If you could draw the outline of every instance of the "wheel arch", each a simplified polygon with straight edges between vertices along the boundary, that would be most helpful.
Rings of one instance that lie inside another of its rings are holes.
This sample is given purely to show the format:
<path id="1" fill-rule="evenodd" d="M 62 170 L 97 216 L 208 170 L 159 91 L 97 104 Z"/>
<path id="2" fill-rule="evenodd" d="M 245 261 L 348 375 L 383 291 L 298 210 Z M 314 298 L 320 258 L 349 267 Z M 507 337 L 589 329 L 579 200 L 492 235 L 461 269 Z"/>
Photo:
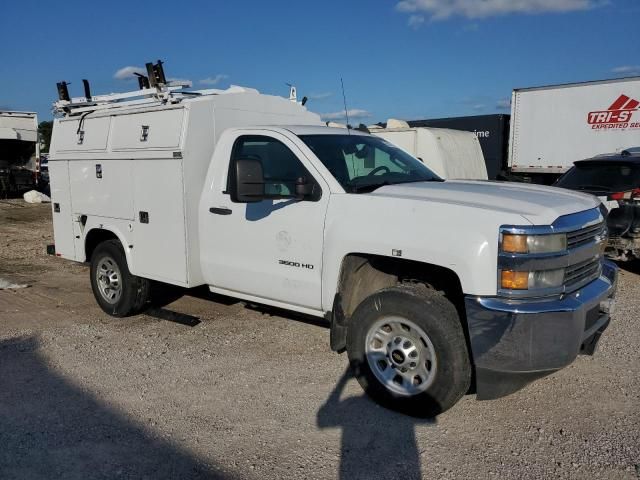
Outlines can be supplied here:
<path id="1" fill-rule="evenodd" d="M 85 235 L 84 248 L 85 261 L 90 263 L 93 253 L 99 244 L 109 240 L 115 240 L 119 241 L 123 248 L 129 269 L 131 269 L 131 259 L 127 241 L 122 234 L 115 229 L 103 226 L 101 227 L 90 228 Z"/>
<path id="2" fill-rule="evenodd" d="M 331 348 L 335 351 L 342 352 L 346 347 L 346 338 L 347 324 L 357 306 L 367 297 L 379 290 L 404 283 L 421 284 L 428 288 L 439 291 L 454 304 L 458 312 L 466 336 L 468 336 L 464 298 L 461 281 L 457 273 L 449 268 L 440 265 L 407 259 L 371 254 L 354 252 L 344 256 L 340 267 L 330 319 L 331 325 Z"/>

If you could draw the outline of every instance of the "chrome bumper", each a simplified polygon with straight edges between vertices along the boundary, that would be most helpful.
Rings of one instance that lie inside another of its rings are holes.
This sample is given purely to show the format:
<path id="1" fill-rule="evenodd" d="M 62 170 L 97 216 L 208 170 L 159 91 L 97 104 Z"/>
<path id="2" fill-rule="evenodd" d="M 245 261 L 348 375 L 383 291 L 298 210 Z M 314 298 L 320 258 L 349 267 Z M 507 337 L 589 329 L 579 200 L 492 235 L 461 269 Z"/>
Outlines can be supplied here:
<path id="1" fill-rule="evenodd" d="M 514 392 L 536 379 L 552 373 L 570 364 L 578 354 L 593 354 L 602 333 L 608 325 L 612 311 L 617 278 L 617 266 L 605 260 L 601 276 L 584 287 L 560 299 L 548 300 L 518 300 L 493 297 L 481 297 L 467 296 L 465 300 L 470 341 L 476 376 L 476 392 L 479 400 L 498 398 Z"/>

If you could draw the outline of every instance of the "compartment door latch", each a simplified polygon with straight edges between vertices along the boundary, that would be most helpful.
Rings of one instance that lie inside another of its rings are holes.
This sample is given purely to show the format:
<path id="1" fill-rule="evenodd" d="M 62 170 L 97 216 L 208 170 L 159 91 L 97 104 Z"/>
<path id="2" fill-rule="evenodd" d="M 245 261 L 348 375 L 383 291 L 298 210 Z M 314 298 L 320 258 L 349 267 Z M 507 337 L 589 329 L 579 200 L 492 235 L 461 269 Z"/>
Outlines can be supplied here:
<path id="1" fill-rule="evenodd" d="M 141 128 L 140 140 L 141 142 L 145 142 L 148 140 L 149 130 L 149 126 L 147 125 L 142 125 Z"/>

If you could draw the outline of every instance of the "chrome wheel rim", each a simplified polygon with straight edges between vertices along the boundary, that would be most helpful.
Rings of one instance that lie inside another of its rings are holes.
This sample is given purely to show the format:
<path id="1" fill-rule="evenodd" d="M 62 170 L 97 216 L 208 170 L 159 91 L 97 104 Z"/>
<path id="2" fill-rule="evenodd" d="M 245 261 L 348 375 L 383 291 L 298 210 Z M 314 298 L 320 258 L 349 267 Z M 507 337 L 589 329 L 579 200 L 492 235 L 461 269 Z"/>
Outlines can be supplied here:
<path id="1" fill-rule="evenodd" d="M 368 331 L 365 341 L 365 354 L 370 368 L 377 379 L 386 388 L 397 395 L 412 396 L 423 392 L 428 389 L 435 379 L 437 367 L 437 360 L 433 344 L 425 331 L 412 321 L 402 317 L 391 316 L 378 319 Z"/>
<path id="2" fill-rule="evenodd" d="M 100 293 L 103 299 L 109 303 L 114 304 L 118 302 L 122 294 L 121 272 L 116 262 L 110 257 L 104 257 L 99 260 L 96 271 L 96 282 Z"/>

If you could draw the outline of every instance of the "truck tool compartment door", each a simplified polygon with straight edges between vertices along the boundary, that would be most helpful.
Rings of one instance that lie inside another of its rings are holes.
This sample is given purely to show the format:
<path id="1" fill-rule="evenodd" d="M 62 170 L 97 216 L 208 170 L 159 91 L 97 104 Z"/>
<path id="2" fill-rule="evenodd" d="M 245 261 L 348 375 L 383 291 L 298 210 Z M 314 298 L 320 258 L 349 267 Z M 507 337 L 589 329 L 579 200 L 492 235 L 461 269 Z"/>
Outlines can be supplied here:
<path id="1" fill-rule="evenodd" d="M 56 253 L 64 258 L 71 259 L 75 259 L 75 248 L 73 220 L 69 179 L 69 161 L 51 161 L 49 164 L 51 183 L 52 214 Z"/>
<path id="2" fill-rule="evenodd" d="M 238 135 L 228 143 L 233 143 L 231 167 L 238 158 L 252 158 L 262 161 L 267 194 L 284 196 L 293 193 L 296 178 L 306 176 L 309 182 L 316 182 L 323 193 L 318 199 L 301 201 L 293 198 L 272 198 L 253 203 L 233 203 L 229 192 L 235 186 L 226 184 L 230 148 L 219 144 L 217 148 L 226 150 L 226 159 L 214 156 L 214 166 L 218 174 L 213 176 L 221 180 L 206 186 L 201 207 L 201 256 L 205 278 L 210 285 L 230 291 L 318 310 L 321 308 L 321 269 L 324 222 L 329 196 L 328 187 L 294 143 L 284 136 L 274 132 L 260 131 L 260 134 Z"/>
<path id="3" fill-rule="evenodd" d="M 129 114 L 115 117 L 113 129 L 112 149 L 116 151 L 137 150 L 153 150 L 174 149 L 179 147 L 182 133 L 184 110 L 179 108 L 160 111 Z"/>

